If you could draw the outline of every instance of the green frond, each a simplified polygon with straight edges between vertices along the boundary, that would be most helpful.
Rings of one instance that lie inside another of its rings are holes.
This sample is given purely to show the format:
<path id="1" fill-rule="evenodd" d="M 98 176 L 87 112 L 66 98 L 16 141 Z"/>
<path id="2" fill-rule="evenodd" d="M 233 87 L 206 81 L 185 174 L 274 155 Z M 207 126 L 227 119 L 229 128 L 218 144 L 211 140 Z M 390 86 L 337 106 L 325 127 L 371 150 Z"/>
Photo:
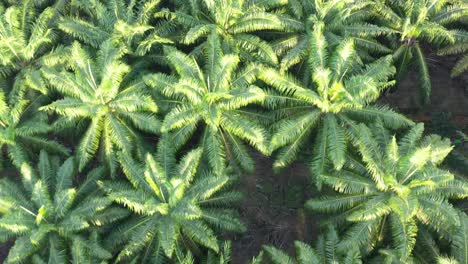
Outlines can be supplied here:
<path id="1" fill-rule="evenodd" d="M 91 45 L 97 47 L 108 38 L 109 38 L 109 34 L 106 32 L 88 22 L 75 18 L 63 18 L 58 25 L 59 25 L 59 29 L 86 43 Z"/>
<path id="2" fill-rule="evenodd" d="M 242 233 L 246 231 L 246 228 L 242 222 L 237 218 L 232 218 L 231 215 L 235 215 L 232 210 L 207 210 L 203 212 L 203 218 L 211 225 L 221 229 L 226 230 L 233 232 Z"/>
<path id="3" fill-rule="evenodd" d="M 405 261 L 411 256 L 414 246 L 416 242 L 417 226 L 414 220 L 411 220 L 407 222 L 402 222 L 398 216 L 392 215 L 390 218 L 392 235 L 393 239 L 393 244 L 398 254 L 401 261 Z"/>
<path id="4" fill-rule="evenodd" d="M 172 256 L 174 250 L 175 250 L 177 238 L 178 234 L 177 225 L 169 219 L 164 217 L 162 221 L 159 225 L 158 232 L 158 236 L 161 242 L 161 245 L 163 249 L 166 256 Z"/>
<path id="5" fill-rule="evenodd" d="M 455 65 L 452 70 L 452 72 L 451 76 L 454 77 L 459 76 L 464 72 L 468 70 L 468 55 L 464 55 Z"/>
<path id="6" fill-rule="evenodd" d="M 268 254 L 273 261 L 273 263 L 280 264 L 294 264 L 293 259 L 292 259 L 284 252 L 274 247 L 270 246 L 263 246 L 263 248 Z"/>
<path id="7" fill-rule="evenodd" d="M 237 165 L 239 166 L 247 172 L 253 172 L 255 164 L 254 160 L 253 159 L 250 155 L 249 150 L 242 141 L 241 139 L 234 135 L 230 133 L 226 133 L 228 134 L 225 134 L 225 139 L 228 143 L 229 147 L 227 155 L 233 157 L 234 160 L 237 161 Z"/>
<path id="8" fill-rule="evenodd" d="M 189 125 L 197 122 L 201 118 L 197 112 L 194 108 L 182 105 L 183 106 L 175 107 L 166 115 L 161 127 L 161 132 L 167 132 L 175 129 L 179 129 Z"/>
<path id="9" fill-rule="evenodd" d="M 241 34 L 237 34 L 235 41 L 236 41 L 237 46 L 241 47 L 244 50 L 251 53 L 255 56 L 257 56 L 259 60 L 264 62 L 268 64 L 276 65 L 278 63 L 278 59 L 273 49 L 269 43 L 254 35 Z"/>
<path id="10" fill-rule="evenodd" d="M 346 140 L 345 133 L 333 115 L 327 115 L 324 119 L 324 124 L 322 129 L 327 129 L 328 154 L 330 159 L 334 165 L 335 169 L 340 170 L 343 166 L 345 162 L 346 144 Z"/>
<path id="11" fill-rule="evenodd" d="M 213 26 L 208 24 L 202 24 L 193 27 L 187 32 L 183 41 L 185 45 L 186 44 L 189 45 L 194 43 L 199 39 L 206 36 L 207 35 L 214 30 Z"/>
<path id="12" fill-rule="evenodd" d="M 321 179 L 321 175 L 324 173 L 327 168 L 329 154 L 328 153 L 328 144 L 329 146 L 328 137 L 328 131 L 324 129 L 319 129 L 316 136 L 315 140 L 315 144 L 313 150 L 313 158 L 310 164 L 310 171 L 315 182 L 318 188 L 321 189 L 322 183 Z"/>
<path id="13" fill-rule="evenodd" d="M 337 191 L 341 193 L 368 193 L 375 188 L 372 181 L 368 179 L 350 172 L 344 171 L 334 174 L 322 174 L 320 178 L 323 183 L 327 185 L 331 186 Z"/>
<path id="14" fill-rule="evenodd" d="M 417 145 L 419 143 L 424 131 L 424 123 L 418 123 L 412 127 L 400 141 L 399 144 L 399 149 L 401 154 L 404 155 L 410 153 Z"/>
<path id="15" fill-rule="evenodd" d="M 440 24 L 445 25 L 455 21 L 459 20 L 464 17 L 468 16 L 468 6 L 465 5 L 467 4 L 463 4 L 457 5 L 456 4 L 451 6 L 447 6 L 441 10 L 442 11 L 432 18 L 432 22 L 433 21 Z"/>
<path id="16" fill-rule="evenodd" d="M 415 123 L 403 115 L 396 112 L 386 106 L 368 106 L 361 109 L 350 109 L 345 111 L 354 119 L 370 122 L 377 119 L 381 119 L 386 127 L 390 129 L 395 129 L 412 126 Z"/>
<path id="17" fill-rule="evenodd" d="M 319 68 L 325 68 L 327 63 L 328 56 L 327 47 L 328 44 L 323 34 L 324 26 L 323 22 L 319 22 L 314 25 L 313 29 L 313 33 L 310 37 L 310 46 L 311 52 L 308 63 L 312 69 Z"/>
<path id="18" fill-rule="evenodd" d="M 451 245 L 451 251 L 454 256 L 459 263 L 463 263 L 468 261 L 468 231 L 467 233 L 468 225 L 468 218 L 465 214 L 460 212 L 459 214 L 460 220 L 460 226 L 457 230 L 453 237 Z"/>
<path id="19" fill-rule="evenodd" d="M 103 119 L 101 118 L 97 118 L 92 120 L 90 126 L 86 132 L 82 140 L 81 140 L 77 150 L 77 154 L 79 159 L 79 169 L 82 170 L 91 159 L 98 149 L 100 136 L 102 127 Z"/>
<path id="20" fill-rule="evenodd" d="M 336 212 L 345 210 L 353 207 L 359 203 L 369 200 L 372 196 L 371 194 L 367 194 L 357 194 L 338 196 L 324 196 L 319 199 L 313 199 L 306 202 L 306 207 L 310 209 L 315 210 L 322 212 Z"/>
<path id="21" fill-rule="evenodd" d="M 177 172 L 179 177 L 184 181 L 188 183 L 191 182 L 198 167 L 202 154 L 202 150 L 200 147 L 199 149 L 195 149 L 186 154 L 182 160 L 181 160 L 176 169 Z"/>
<path id="22" fill-rule="evenodd" d="M 347 220 L 355 222 L 360 222 L 372 220 L 376 219 L 388 214 L 391 209 L 388 203 L 388 198 L 383 195 L 373 197 L 373 198 L 361 204 L 359 209 L 352 212 L 347 218 Z"/>
<path id="23" fill-rule="evenodd" d="M 213 169 L 216 174 L 221 174 L 225 167 L 225 147 L 221 140 L 219 135 L 212 129 L 208 127 L 205 129 L 202 143 L 204 147 L 203 150 L 206 156 L 207 156 L 208 162 Z"/>
<path id="24" fill-rule="evenodd" d="M 254 122 L 252 122 L 244 117 L 239 115 L 234 115 L 226 113 L 222 117 L 221 124 L 225 130 L 240 138 L 245 140 L 260 151 L 265 154 L 269 153 L 267 146 L 266 140 L 267 138 L 265 130 Z"/>
<path id="25" fill-rule="evenodd" d="M 219 249 L 216 239 L 212 230 L 202 222 L 197 220 L 192 221 L 186 221 L 182 222 L 182 226 L 181 227 L 187 235 L 188 237 L 205 246 L 218 253 Z"/>
<path id="26" fill-rule="evenodd" d="M 368 248 L 372 249 L 373 245 L 374 244 L 370 243 L 373 235 L 377 230 L 379 226 L 378 220 L 370 220 L 372 221 L 361 222 L 355 224 L 346 231 L 342 239 L 338 245 L 338 250 L 345 250 L 349 248 L 355 247 L 362 248 L 366 248 L 366 252 L 370 250 Z"/>
<path id="27" fill-rule="evenodd" d="M 308 135 L 320 116 L 320 112 L 316 111 L 312 111 L 312 112 L 301 115 L 296 118 L 289 120 L 285 120 L 283 123 L 273 135 L 271 139 L 270 150 L 273 151 L 278 148 L 287 145 L 290 145 L 286 148 L 291 150 L 284 157 L 291 157 L 291 162 L 295 155 L 294 154 L 298 152 L 294 150 L 298 148 L 301 141 L 307 135 Z M 285 165 L 289 164 L 285 161 Z"/>
<path id="28" fill-rule="evenodd" d="M 418 78 L 420 83 L 422 98 L 423 102 L 426 103 L 430 100 L 429 99 L 431 91 L 431 83 L 430 76 L 427 64 L 422 51 L 418 43 L 415 47 L 416 61 L 416 67 L 418 71 Z"/>

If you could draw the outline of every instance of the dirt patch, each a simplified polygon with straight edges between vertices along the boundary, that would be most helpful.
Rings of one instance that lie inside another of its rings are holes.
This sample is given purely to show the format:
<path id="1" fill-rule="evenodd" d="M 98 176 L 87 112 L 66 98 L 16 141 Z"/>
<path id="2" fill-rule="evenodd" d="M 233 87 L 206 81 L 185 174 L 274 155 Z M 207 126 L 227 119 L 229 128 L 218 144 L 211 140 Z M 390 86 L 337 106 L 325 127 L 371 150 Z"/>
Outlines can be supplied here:
<path id="1" fill-rule="evenodd" d="M 458 57 L 456 56 L 439 57 L 433 52 L 427 51 L 428 56 L 427 61 L 431 78 L 432 88 L 431 98 L 429 103 L 425 105 L 421 105 L 419 94 L 418 77 L 417 73 L 414 67 L 409 69 L 410 71 L 406 78 L 400 82 L 398 86 L 390 93 L 386 93 L 379 101 L 380 103 L 387 104 L 402 113 L 407 115 L 417 121 L 426 122 L 431 120 L 435 114 L 442 113 L 451 113 L 452 121 L 457 124 L 463 126 L 468 125 L 468 72 L 456 78 L 451 77 L 450 73 Z"/>
<path id="2" fill-rule="evenodd" d="M 14 242 L 15 241 L 7 241 L 9 242 L 1 243 L 0 246 L 0 262 L 3 263 L 6 259 L 8 255 L 10 248 L 13 246 Z"/>
<path id="3" fill-rule="evenodd" d="M 320 218 L 305 212 L 303 208 L 305 201 L 309 199 L 314 189 L 310 184 L 308 168 L 302 164 L 296 163 L 276 174 L 272 169 L 274 159 L 255 154 L 256 166 L 254 173 L 242 176 L 239 189 L 246 195 L 240 210 L 241 217 L 247 228 L 247 233 L 229 238 L 233 241 L 232 263 L 247 263 L 262 250 L 262 245 L 273 245 L 288 251 L 292 250 L 294 240 L 310 241 L 317 236 Z"/>

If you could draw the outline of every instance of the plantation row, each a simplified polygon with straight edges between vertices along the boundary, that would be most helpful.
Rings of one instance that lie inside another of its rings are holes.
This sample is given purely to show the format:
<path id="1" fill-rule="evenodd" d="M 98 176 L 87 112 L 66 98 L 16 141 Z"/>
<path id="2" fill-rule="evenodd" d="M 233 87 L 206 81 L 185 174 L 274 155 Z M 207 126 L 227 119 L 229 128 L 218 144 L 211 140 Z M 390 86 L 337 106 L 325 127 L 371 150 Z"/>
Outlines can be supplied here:
<path id="1" fill-rule="evenodd" d="M 437 50 L 440 55 L 465 53 L 468 49 L 468 4 L 462 0 L 330 0 L 148 0 L 0 0 L 0 136 L 3 176 L 0 182 L 0 242 L 13 244 L 4 263 L 230 263 L 230 242 L 223 239 L 230 234 L 248 232 L 237 211 L 243 195 L 235 189 L 239 179 L 254 170 L 255 161 L 250 154 L 255 151 L 275 159 L 274 170 L 282 170 L 295 161 L 305 161 L 310 168 L 310 180 L 322 193 L 304 204 L 309 213 L 330 215 L 317 244 L 295 241 L 296 252 L 293 257 L 268 244 L 251 263 L 468 263 L 468 217 L 458 206 L 468 195 L 466 179 L 447 170 L 441 164 L 452 149 L 450 140 L 424 133 L 424 127 L 388 107 L 374 104 L 388 89 L 396 89 L 411 67 L 417 71 L 422 102 L 430 103 L 431 83 L 424 50 Z M 468 55 L 462 55 L 453 70 L 454 77 L 468 68 Z"/>

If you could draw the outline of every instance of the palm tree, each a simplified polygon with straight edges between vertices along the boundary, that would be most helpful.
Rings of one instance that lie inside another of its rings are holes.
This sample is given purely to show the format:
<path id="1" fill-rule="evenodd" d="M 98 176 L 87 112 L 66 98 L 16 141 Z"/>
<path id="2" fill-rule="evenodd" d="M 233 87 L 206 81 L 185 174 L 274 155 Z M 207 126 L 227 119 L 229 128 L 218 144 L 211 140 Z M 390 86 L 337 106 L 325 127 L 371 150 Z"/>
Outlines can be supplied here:
<path id="1" fill-rule="evenodd" d="M 265 97 L 263 90 L 254 85 L 256 70 L 256 65 L 251 65 L 239 70 L 239 56 L 232 54 L 224 54 L 221 49 L 221 44 L 216 34 L 211 34 L 206 44 L 204 51 L 205 58 L 202 68 L 194 58 L 174 49 L 166 49 L 167 58 L 178 77 L 159 73 L 145 76 L 145 83 L 156 89 L 165 96 L 175 100 L 175 105 L 165 117 L 161 127 L 163 134 L 172 131 L 178 136 L 173 141 L 176 148 L 187 141 L 194 133 L 197 126 L 202 122 L 203 132 L 201 143 L 209 163 L 216 173 L 221 173 L 226 165 L 225 158 L 236 163 L 249 172 L 253 169 L 253 161 L 242 141 L 244 140 L 264 154 L 268 154 L 265 131 L 255 120 L 251 120 L 245 113 L 244 107 L 256 103 L 262 102 Z"/>
<path id="2" fill-rule="evenodd" d="M 3 92 L 0 90 L 0 147 L 6 152 L 14 166 L 20 170 L 23 176 L 23 180 L 28 190 L 32 190 L 32 181 L 34 177 L 34 172 L 30 164 L 30 156 L 35 153 L 41 148 L 46 149 L 52 152 L 59 153 L 66 156 L 69 155 L 69 151 L 64 147 L 58 143 L 50 140 L 44 135 L 52 130 L 48 123 L 48 118 L 46 114 L 37 111 L 37 104 L 41 98 L 36 99 L 37 101 L 32 103 L 25 99 L 18 100 L 13 104 L 9 104 Z"/>
<path id="3" fill-rule="evenodd" d="M 60 71 L 48 68 L 43 68 L 43 74 L 50 84 L 65 96 L 39 109 L 57 113 L 61 116 L 56 122 L 55 127 L 59 129 L 65 127 L 74 127 L 80 120 L 90 120 L 86 132 L 82 137 L 77 149 L 80 172 L 95 155 L 99 148 L 101 152 L 101 157 L 114 176 L 117 167 L 116 160 L 116 150 L 122 150 L 131 153 L 139 146 L 135 129 L 151 133 L 158 133 L 160 124 L 154 113 L 159 109 L 150 95 L 146 92 L 144 83 L 137 78 L 125 79 L 126 75 L 129 74 L 130 68 L 119 60 L 122 55 L 121 50 L 115 47 L 108 41 L 103 43 L 94 60 L 93 55 L 75 41 L 71 49 L 71 72 L 64 69 Z"/>
<path id="4" fill-rule="evenodd" d="M 278 117 L 283 119 L 274 126 L 275 130 L 271 139 L 270 150 L 281 149 L 274 164 L 274 168 L 282 168 L 294 161 L 300 149 L 309 142 L 312 132 L 316 127 L 317 133 L 315 138 L 311 171 L 316 177 L 321 174 L 330 159 L 336 169 L 340 169 L 345 162 L 347 144 L 350 134 L 345 130 L 354 131 L 348 128 L 356 126 L 358 122 L 369 122 L 381 117 L 387 127 L 395 129 L 412 124 L 409 120 L 386 107 L 369 106 L 370 103 L 376 100 L 384 89 L 393 83 L 387 79 L 395 72 L 390 55 L 364 67 L 360 64 L 356 54 L 353 39 L 347 39 L 343 41 L 336 47 L 330 47 L 323 33 L 324 23 L 316 23 L 314 27 L 311 43 L 313 53 L 309 56 L 310 74 L 312 83 L 307 85 L 311 81 L 304 81 L 306 85 L 302 85 L 293 77 L 268 68 L 260 71 L 259 78 L 283 94 L 270 97 L 269 107 L 275 107 Z"/>
<path id="5" fill-rule="evenodd" d="M 222 41 L 225 52 L 230 53 L 240 53 L 241 58 L 248 61 L 259 60 L 266 63 L 276 64 L 278 60 L 276 55 L 270 44 L 254 33 L 261 31 L 283 31 L 293 28 L 299 29 L 301 25 L 296 23 L 288 18 L 268 11 L 283 4 L 284 1 L 261 1 L 255 0 L 251 1 L 239 0 L 194 0 L 188 4 L 184 1 L 180 9 L 173 12 L 166 11 L 166 17 L 180 24 L 187 31 L 181 42 L 188 45 L 198 43 L 200 39 L 206 38 L 212 34 L 217 34 Z M 199 46 L 194 49 L 193 53 L 197 53 L 203 49 L 205 42 L 202 42 Z"/>
<path id="6" fill-rule="evenodd" d="M 159 31 L 160 27 L 151 26 L 150 21 L 158 7 L 160 0 L 140 1 L 115 0 L 102 2 L 97 0 L 82 0 L 73 2 L 71 6 L 76 16 L 67 16 L 62 19 L 58 25 L 61 30 L 85 43 L 94 47 L 98 47 L 107 40 L 111 40 L 116 45 L 124 47 L 128 53 L 141 56 L 145 55 L 155 44 L 169 44 L 173 41 L 160 36 L 164 33 Z"/>
<path id="7" fill-rule="evenodd" d="M 459 199 L 466 198 L 468 193 L 466 182 L 454 179 L 454 175 L 437 167 L 441 163 L 452 148 L 448 139 L 442 139 L 436 135 L 432 135 L 422 138 L 424 128 L 422 124 L 418 124 L 407 133 L 401 140 L 397 141 L 395 136 L 391 137 L 380 123 L 371 129 L 361 124 L 356 128 L 359 135 L 355 143 L 362 162 L 348 156 L 345 165 L 342 170 L 323 173 L 321 177 L 324 183 L 334 189 L 339 195 L 322 196 L 321 198 L 308 201 L 306 206 L 311 209 L 327 213 L 340 213 L 339 218 L 343 218 L 352 223 L 339 247 L 345 248 L 356 244 L 368 251 L 387 238 L 387 232 L 391 235 L 392 247 L 400 261 L 407 261 L 411 256 L 418 232 L 417 223 L 426 226 L 444 236 L 448 237 L 460 227 L 460 221 L 457 210 L 449 203 L 448 199 Z"/>
<path id="8" fill-rule="evenodd" d="M 16 95 L 11 97 L 12 100 L 16 100 L 24 94 L 28 87 L 47 93 L 38 68 L 48 64 L 48 60 L 44 60 L 44 56 L 50 52 L 56 39 L 56 34 L 52 27 L 56 10 L 51 7 L 47 8 L 41 12 L 36 8 L 33 0 L 26 0 L 5 9 L 0 9 L 0 83 L 4 82 L 11 83 L 12 93 Z"/>
<path id="9" fill-rule="evenodd" d="M 339 238 L 335 228 L 329 228 L 326 234 L 319 236 L 315 249 L 311 247 L 311 246 L 300 241 L 295 241 L 296 258 L 292 258 L 284 252 L 272 246 L 263 246 L 264 250 L 273 264 L 291 264 L 295 263 L 300 264 L 333 264 L 337 263 L 344 264 L 361 264 L 362 262 L 359 250 L 355 247 L 351 247 L 342 252 L 338 250 Z M 263 251 L 261 254 L 252 261 L 251 264 L 261 264 L 263 259 Z"/>
<path id="10" fill-rule="evenodd" d="M 125 245 L 118 255 L 117 261 L 123 261 L 127 259 L 133 259 L 141 263 L 161 263 L 164 259 L 173 257 L 174 253 L 179 257 L 181 252 L 175 252 L 184 248 L 195 253 L 200 250 L 200 245 L 216 252 L 220 251 L 214 229 L 241 232 L 246 229 L 236 216 L 233 210 L 226 208 L 240 198 L 240 193 L 229 190 L 230 181 L 228 176 L 214 175 L 208 171 L 197 171 L 202 154 L 201 148 L 188 152 L 178 164 L 174 164 L 165 159 L 157 161 L 152 155 L 147 154 L 144 169 L 139 163 L 124 153 L 120 154 L 121 164 L 124 172 L 130 183 L 119 181 L 110 181 L 101 183 L 102 188 L 107 192 L 110 199 L 126 207 L 134 213 L 134 217 L 117 229 L 108 239 L 110 245 L 115 248 L 121 244 Z"/>
<path id="11" fill-rule="evenodd" d="M 82 184 L 74 188 L 75 169 L 74 158 L 69 158 L 59 167 L 59 160 L 48 156 L 46 152 L 42 151 L 39 156 L 36 173 L 40 176 L 34 180 L 32 191 L 8 179 L 1 179 L 0 184 L 1 209 L 0 226 L 1 242 L 5 242 L 13 238 L 15 242 L 9 253 L 5 263 L 64 263 L 68 261 L 75 263 L 94 263 L 113 257 L 101 244 L 99 235 L 100 226 L 106 225 L 127 215 L 126 211 L 120 208 L 110 206 L 112 202 L 96 189 L 96 180 L 103 176 L 104 171 L 101 167 L 90 171 Z"/>
<path id="12" fill-rule="evenodd" d="M 277 54 L 282 55 L 280 66 L 281 70 L 284 71 L 297 64 L 303 67 L 307 68 L 307 58 L 314 52 L 310 50 L 313 46 L 310 43 L 313 32 L 313 25 L 319 22 L 324 23 L 324 34 L 330 45 L 340 44 L 338 43 L 348 36 L 353 36 L 356 45 L 359 47 L 358 52 L 361 58 L 370 58 L 369 52 L 374 52 L 378 54 L 391 53 L 391 50 L 378 42 L 373 38 L 384 33 L 387 30 L 365 22 L 365 19 L 371 15 L 369 8 L 373 2 L 369 1 L 353 0 L 315 1 L 300 0 L 298 1 L 289 1 L 288 4 L 292 19 L 300 26 L 297 30 L 291 28 L 291 32 L 284 32 L 284 37 L 274 42 L 273 46 Z"/>
<path id="13" fill-rule="evenodd" d="M 451 30 L 446 26 L 466 15 L 468 11 L 468 6 L 460 2 L 456 2 L 448 0 L 399 1 L 389 0 L 376 1 L 373 9 L 376 13 L 376 17 L 384 27 L 388 27 L 392 31 L 388 37 L 394 49 L 394 57 L 397 62 L 397 66 L 398 72 L 397 76 L 400 80 L 408 69 L 408 64 L 414 64 L 417 70 L 419 82 L 421 98 L 424 103 L 428 103 L 431 93 L 431 82 L 428 68 L 424 53 L 420 43 L 426 43 L 436 47 L 449 43 L 455 43 L 459 34 L 467 34 L 461 30 Z"/>

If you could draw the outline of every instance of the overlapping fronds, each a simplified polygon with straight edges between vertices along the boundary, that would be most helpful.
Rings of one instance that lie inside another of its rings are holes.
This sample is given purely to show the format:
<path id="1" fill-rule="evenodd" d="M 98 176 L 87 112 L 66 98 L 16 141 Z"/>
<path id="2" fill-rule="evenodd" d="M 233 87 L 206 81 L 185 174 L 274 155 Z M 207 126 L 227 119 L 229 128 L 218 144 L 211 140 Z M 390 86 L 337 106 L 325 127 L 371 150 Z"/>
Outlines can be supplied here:
<path id="1" fill-rule="evenodd" d="M 233 195 L 227 188 L 230 178 L 225 175 L 214 175 L 208 172 L 197 172 L 202 155 L 202 149 L 198 148 L 189 152 L 181 158 L 178 164 L 172 164 L 169 168 L 165 167 L 164 159 L 159 161 L 148 153 L 143 167 L 125 153 L 120 154 L 121 163 L 126 176 L 131 184 L 122 181 L 102 182 L 101 186 L 106 192 L 110 199 L 134 212 L 134 217 L 129 222 L 125 223 L 110 236 L 111 242 L 114 236 L 122 236 L 126 238 L 120 241 L 124 248 L 118 253 L 117 261 L 123 261 L 133 259 L 138 259 L 140 263 L 155 263 L 149 258 L 144 257 L 157 255 L 159 250 L 168 258 L 172 257 L 176 251 L 194 243 L 217 252 L 220 250 L 216 238 L 216 230 L 225 230 L 237 232 L 243 232 L 245 227 L 236 216 L 234 211 L 225 207 L 235 201 L 229 198 Z M 164 157 L 160 152 L 158 157 Z M 160 246 L 155 248 L 155 242 Z M 161 152 L 165 148 L 159 148 Z M 185 248 L 190 251 L 190 247 Z"/>
<path id="2" fill-rule="evenodd" d="M 93 263 L 110 259 L 113 255 L 103 247 L 99 232 L 95 227 L 104 226 L 127 215 L 125 210 L 111 206 L 111 200 L 105 197 L 102 192 L 96 192 L 96 181 L 104 175 L 105 171 L 101 168 L 96 168 L 90 171 L 81 184 L 74 184 L 76 173 L 75 159 L 70 158 L 60 165 L 59 160 L 49 156 L 46 152 L 42 151 L 39 156 L 39 161 L 34 171 L 36 176 L 32 182 L 33 188 L 29 190 L 29 186 L 22 186 L 7 179 L 2 179 L 0 186 L 2 209 L 2 215 L 0 219 L 1 241 L 4 242 L 15 237 L 15 243 L 9 252 L 6 263 L 62 263 L 66 260 L 73 260 L 73 263 Z"/>
<path id="3" fill-rule="evenodd" d="M 278 125 L 272 137 L 271 151 L 281 147 L 278 158 L 274 166 L 280 168 L 287 166 L 294 160 L 301 146 L 306 142 L 310 142 L 311 131 L 317 129 L 311 165 L 311 170 L 320 187 L 320 177 L 330 160 L 336 169 L 340 169 L 345 161 L 347 143 L 351 140 L 350 135 L 356 134 L 353 128 L 358 122 L 371 123 L 380 118 L 384 121 L 384 125 L 389 128 L 394 129 L 410 125 L 411 121 L 385 107 L 377 108 L 369 104 L 376 100 L 384 89 L 393 83 L 389 79 L 395 72 L 390 55 L 365 66 L 360 65 L 353 39 L 346 39 L 336 46 L 332 45 L 327 41 L 323 22 L 316 22 L 309 42 L 313 51 L 309 59 L 310 74 L 312 84 L 308 85 L 309 81 L 305 81 L 301 84 L 291 76 L 283 74 L 279 71 L 269 68 L 262 69 L 258 75 L 261 80 L 276 89 L 285 96 L 293 100 L 297 110 L 291 110 Z M 311 108 L 303 107 L 309 105 Z"/>
<path id="4" fill-rule="evenodd" d="M 347 232 L 343 241 L 343 246 L 350 245 L 356 241 L 366 241 L 359 244 L 364 248 L 384 240 L 384 230 L 388 228 L 392 236 L 393 253 L 399 261 L 407 261 L 411 258 L 418 230 L 417 222 L 444 235 L 459 232 L 461 225 L 457 210 L 449 203 L 449 199 L 466 198 L 467 192 L 467 187 L 465 182 L 455 179 L 453 174 L 438 167 L 451 150 L 450 141 L 435 135 L 430 135 L 423 138 L 421 133 L 424 127 L 420 124 L 415 126 L 400 140 L 379 129 L 373 128 L 373 132 L 367 127 L 361 124 L 357 128 L 359 136 L 353 140 L 363 162 L 357 165 L 351 157 L 345 164 L 341 171 L 335 171 L 322 175 L 321 179 L 324 184 L 334 189 L 340 195 L 332 198 L 327 196 L 320 199 L 312 199 L 307 204 L 308 208 L 327 213 L 340 213 L 350 222 L 355 223 Z M 358 232 L 359 228 L 366 228 L 368 232 Z M 378 237 L 372 233 L 381 230 Z"/>
<path id="5" fill-rule="evenodd" d="M 455 29 L 452 25 L 468 15 L 468 5 L 462 1 L 434 1 L 430 0 L 414 1 L 389 1 L 375 1 L 372 8 L 379 25 L 388 29 L 387 36 L 391 45 L 394 50 L 394 57 L 400 69 L 398 69 L 398 79 L 403 78 L 408 69 L 405 67 L 409 64 L 415 64 L 418 74 L 421 102 L 428 103 L 430 99 L 431 89 L 431 82 L 425 55 L 419 43 L 426 43 L 438 48 L 451 44 L 451 46 L 441 53 L 453 53 L 454 50 L 460 51 L 464 46 L 466 31 L 461 29 Z M 463 58 L 455 67 L 453 71 L 454 75 L 460 74 L 466 66 Z"/>

